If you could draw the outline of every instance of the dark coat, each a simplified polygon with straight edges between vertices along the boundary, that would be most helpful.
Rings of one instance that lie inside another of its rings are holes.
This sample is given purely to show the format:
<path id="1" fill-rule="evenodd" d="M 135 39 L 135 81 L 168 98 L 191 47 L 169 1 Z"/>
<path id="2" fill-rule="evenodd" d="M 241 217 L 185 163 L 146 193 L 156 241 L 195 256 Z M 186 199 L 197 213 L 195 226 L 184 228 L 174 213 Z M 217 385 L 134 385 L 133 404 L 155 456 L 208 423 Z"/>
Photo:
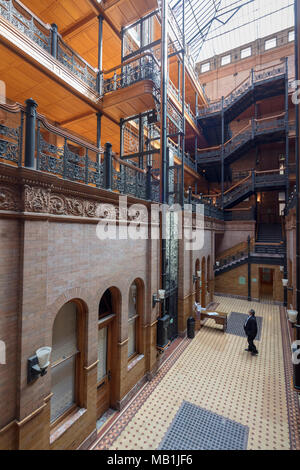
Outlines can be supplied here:
<path id="1" fill-rule="evenodd" d="M 257 322 L 255 316 L 251 316 L 248 320 L 246 324 L 246 326 L 244 326 L 244 328 L 246 335 L 254 339 L 256 337 L 257 333 Z"/>

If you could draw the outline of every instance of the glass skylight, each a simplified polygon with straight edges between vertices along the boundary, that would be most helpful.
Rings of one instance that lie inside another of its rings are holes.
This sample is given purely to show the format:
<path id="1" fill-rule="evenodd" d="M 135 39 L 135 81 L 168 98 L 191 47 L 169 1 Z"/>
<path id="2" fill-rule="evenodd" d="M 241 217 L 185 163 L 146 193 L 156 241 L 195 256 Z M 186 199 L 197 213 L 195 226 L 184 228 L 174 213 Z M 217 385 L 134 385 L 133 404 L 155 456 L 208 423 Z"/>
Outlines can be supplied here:
<path id="1" fill-rule="evenodd" d="M 190 47 L 195 62 L 202 62 L 216 55 L 224 54 L 232 49 L 239 47 L 263 37 L 269 36 L 282 30 L 294 26 L 294 0 L 185 0 L 185 24 L 186 40 Z M 170 0 L 169 4 L 174 11 L 177 21 L 182 25 L 182 0 Z"/>

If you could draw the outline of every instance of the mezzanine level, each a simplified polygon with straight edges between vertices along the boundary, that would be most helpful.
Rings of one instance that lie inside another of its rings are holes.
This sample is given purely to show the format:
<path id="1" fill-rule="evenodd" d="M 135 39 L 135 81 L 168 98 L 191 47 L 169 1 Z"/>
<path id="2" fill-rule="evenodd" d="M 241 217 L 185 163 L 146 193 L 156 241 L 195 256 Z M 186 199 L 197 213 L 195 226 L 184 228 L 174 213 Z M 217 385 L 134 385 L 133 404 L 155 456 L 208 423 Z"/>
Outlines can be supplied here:
<path id="1" fill-rule="evenodd" d="M 147 171 L 136 167 L 127 162 L 122 161 L 112 153 L 111 145 L 106 143 L 105 150 L 96 147 L 79 137 L 71 134 L 49 123 L 44 116 L 36 113 L 36 103 L 32 100 L 28 100 L 25 107 L 18 104 L 12 105 L 0 105 L 1 118 L 0 131 L 0 163 L 16 167 L 28 167 L 40 172 L 53 175 L 63 180 L 67 180 L 132 196 L 137 198 L 159 202 L 159 178 L 153 175 L 151 166 Z"/>

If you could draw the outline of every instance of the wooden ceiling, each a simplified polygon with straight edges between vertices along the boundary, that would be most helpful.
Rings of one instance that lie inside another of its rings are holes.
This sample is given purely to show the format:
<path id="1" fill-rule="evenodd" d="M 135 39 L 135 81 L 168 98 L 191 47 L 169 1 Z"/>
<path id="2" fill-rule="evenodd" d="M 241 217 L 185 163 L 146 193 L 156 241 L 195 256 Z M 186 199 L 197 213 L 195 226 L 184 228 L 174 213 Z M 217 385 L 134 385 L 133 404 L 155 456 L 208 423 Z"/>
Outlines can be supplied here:
<path id="1" fill-rule="evenodd" d="M 133 23 L 139 19 L 157 8 L 158 4 L 157 0 L 104 0 L 103 5 L 103 9 L 108 18 L 114 23 L 119 31 L 123 27 Z"/>

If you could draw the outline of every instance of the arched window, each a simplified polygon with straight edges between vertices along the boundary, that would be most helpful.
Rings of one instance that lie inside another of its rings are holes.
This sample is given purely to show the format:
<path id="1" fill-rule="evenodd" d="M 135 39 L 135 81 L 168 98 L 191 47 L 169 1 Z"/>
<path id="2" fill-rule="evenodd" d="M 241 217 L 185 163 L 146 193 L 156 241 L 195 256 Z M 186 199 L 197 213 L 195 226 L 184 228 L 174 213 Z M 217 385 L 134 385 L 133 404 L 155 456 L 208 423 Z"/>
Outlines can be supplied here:
<path id="1" fill-rule="evenodd" d="M 79 400 L 76 384 L 79 383 L 80 367 L 80 352 L 81 346 L 78 334 L 79 329 L 78 326 L 80 319 L 80 313 L 76 302 L 69 302 L 62 307 L 58 313 L 54 322 L 53 329 L 52 345 L 51 364 L 51 387 L 53 395 L 51 399 L 51 421 L 52 423 L 75 407 Z"/>
<path id="2" fill-rule="evenodd" d="M 138 351 L 138 323 L 139 319 L 138 304 L 138 286 L 135 280 L 130 287 L 129 294 L 128 317 L 128 359 L 135 355 Z"/>

